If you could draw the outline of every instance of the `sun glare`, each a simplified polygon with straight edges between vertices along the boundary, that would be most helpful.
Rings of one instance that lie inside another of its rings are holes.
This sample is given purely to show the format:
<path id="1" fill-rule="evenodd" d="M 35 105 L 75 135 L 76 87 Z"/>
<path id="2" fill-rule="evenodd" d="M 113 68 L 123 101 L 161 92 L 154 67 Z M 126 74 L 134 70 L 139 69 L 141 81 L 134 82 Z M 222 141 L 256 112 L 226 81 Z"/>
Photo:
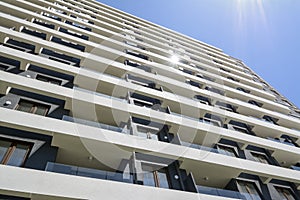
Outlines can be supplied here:
<path id="1" fill-rule="evenodd" d="M 264 0 L 236 0 L 231 2 L 233 2 L 234 13 L 233 17 L 235 18 L 234 32 L 235 36 L 235 43 L 234 45 L 237 49 L 241 47 L 249 38 L 249 34 L 253 34 L 254 33 L 258 34 L 263 31 L 264 32 L 271 33 L 269 29 L 269 25 L 267 19 L 265 7 L 266 5 L 266 1 Z"/>
<path id="2" fill-rule="evenodd" d="M 263 0 L 237 0 L 236 7 L 238 14 L 238 20 L 239 26 L 242 26 L 245 22 L 247 19 L 247 17 L 252 17 L 250 18 L 259 19 L 266 27 L 267 23 L 266 16 L 264 7 L 263 2 Z"/>
<path id="3" fill-rule="evenodd" d="M 176 64 L 177 63 L 179 62 L 179 58 L 175 55 L 173 55 L 170 59 L 172 63 Z"/>

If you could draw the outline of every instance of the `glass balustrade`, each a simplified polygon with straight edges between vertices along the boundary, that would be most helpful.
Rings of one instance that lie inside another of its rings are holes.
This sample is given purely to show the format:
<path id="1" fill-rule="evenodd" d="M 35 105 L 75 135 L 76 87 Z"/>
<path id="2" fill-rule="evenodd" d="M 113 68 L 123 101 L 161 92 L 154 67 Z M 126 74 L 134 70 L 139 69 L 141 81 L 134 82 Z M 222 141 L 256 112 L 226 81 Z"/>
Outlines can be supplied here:
<path id="1" fill-rule="evenodd" d="M 128 173 L 112 172 L 99 170 L 95 169 L 80 167 L 56 163 L 48 162 L 46 166 L 45 171 L 60 173 L 65 174 L 87 177 L 99 179 L 116 181 L 120 182 L 133 183 L 133 177 L 132 175 Z"/>
<path id="2" fill-rule="evenodd" d="M 204 194 L 217 196 L 229 198 L 240 199 L 260 199 L 260 196 L 259 196 L 255 194 L 243 193 L 236 191 L 229 190 L 216 188 L 211 187 L 201 186 L 197 185 L 198 193 Z"/>
<path id="3" fill-rule="evenodd" d="M 128 129 L 115 126 L 105 124 L 97 122 L 86 120 L 69 116 L 65 115 L 64 115 L 62 119 L 62 120 L 76 123 L 89 126 L 95 127 L 103 129 L 110 130 L 116 132 L 127 134 L 129 133 L 129 131 Z"/>

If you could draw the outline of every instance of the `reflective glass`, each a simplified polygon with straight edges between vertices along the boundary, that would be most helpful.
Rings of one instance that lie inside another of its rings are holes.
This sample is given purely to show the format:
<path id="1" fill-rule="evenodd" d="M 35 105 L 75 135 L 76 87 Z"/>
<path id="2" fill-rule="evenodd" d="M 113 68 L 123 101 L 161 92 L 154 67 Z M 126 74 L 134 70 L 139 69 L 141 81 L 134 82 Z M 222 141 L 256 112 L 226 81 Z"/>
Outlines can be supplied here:
<path id="1" fill-rule="evenodd" d="M 15 149 L 9 159 L 7 163 L 7 165 L 16 166 L 20 166 L 22 165 L 28 151 L 29 147 L 28 145 L 18 144 L 17 145 Z"/>
<path id="2" fill-rule="evenodd" d="M 276 187 L 276 189 L 279 195 L 280 195 L 280 199 L 285 200 L 295 200 L 295 199 L 292 194 L 290 190 L 288 188 L 284 188 Z"/>
<path id="3" fill-rule="evenodd" d="M 36 107 L 35 114 L 41 115 L 45 115 L 48 109 L 46 106 L 39 105 Z"/>
<path id="4" fill-rule="evenodd" d="M 157 176 L 159 183 L 159 187 L 162 188 L 169 188 L 169 185 L 167 176 L 165 170 L 161 170 L 157 171 Z"/>
<path id="5" fill-rule="evenodd" d="M 0 163 L 2 162 L 5 155 L 9 148 L 11 144 L 11 142 L 5 141 L 0 141 Z"/>
<path id="6" fill-rule="evenodd" d="M 154 176 L 153 172 L 150 172 L 144 171 L 144 177 L 143 181 L 144 185 L 153 186 L 153 187 L 157 186 L 155 184 Z"/>
<path id="7" fill-rule="evenodd" d="M 27 112 L 32 112 L 31 109 L 32 111 L 33 104 L 29 102 L 25 101 L 20 101 L 17 107 L 17 110 Z"/>

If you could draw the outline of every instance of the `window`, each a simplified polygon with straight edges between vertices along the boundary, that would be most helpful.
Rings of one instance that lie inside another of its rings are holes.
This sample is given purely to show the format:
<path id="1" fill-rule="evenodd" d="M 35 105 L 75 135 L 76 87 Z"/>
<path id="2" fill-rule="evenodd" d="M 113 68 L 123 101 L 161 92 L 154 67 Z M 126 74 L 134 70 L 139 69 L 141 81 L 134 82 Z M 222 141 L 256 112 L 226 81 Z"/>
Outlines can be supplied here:
<path id="1" fill-rule="evenodd" d="M 134 104 L 142 107 L 144 106 L 148 108 L 152 108 L 152 109 L 156 110 L 161 108 L 161 104 L 160 100 L 150 97 L 138 94 L 139 93 L 134 93 L 132 94 L 131 95 L 130 102 L 134 103 Z"/>
<path id="2" fill-rule="evenodd" d="M 243 127 L 236 126 L 232 126 L 234 130 L 240 132 L 244 133 L 249 134 L 249 132 L 247 128 Z"/>
<path id="3" fill-rule="evenodd" d="M 184 60 L 179 60 L 180 63 L 187 64 L 188 66 L 189 62 L 185 60 Z M 186 73 L 190 74 L 191 73 L 187 72 L 183 71 Z M 191 70 L 186 70 L 189 71 Z M 178 47 L 177 46 L 177 48 L 178 48 Z"/>
<path id="4" fill-rule="evenodd" d="M 21 51 L 29 53 L 33 53 L 35 48 L 35 46 L 34 45 L 23 42 L 18 41 L 16 40 L 10 39 L 3 45 L 20 51 Z"/>
<path id="5" fill-rule="evenodd" d="M 144 164 L 143 166 L 142 164 L 143 176 L 143 184 L 146 185 L 156 187 L 165 188 L 169 188 L 169 182 L 167 174 L 167 170 L 164 168 L 157 169 L 157 167 L 154 168 L 154 166 Z"/>
<path id="6" fill-rule="evenodd" d="M 218 64 L 223 64 L 223 63 L 217 60 L 213 59 L 213 63 L 214 62 Z"/>
<path id="7" fill-rule="evenodd" d="M 282 101 L 284 105 L 291 106 L 293 105 L 287 101 L 288 100 L 282 99 L 280 100 Z"/>
<path id="8" fill-rule="evenodd" d="M 149 139 L 158 141 L 158 136 L 157 134 L 158 132 L 159 131 L 154 128 L 153 129 L 145 127 L 139 126 L 137 126 L 137 132 L 138 136 L 146 139 Z"/>
<path id="9" fill-rule="evenodd" d="M 211 100 L 209 98 L 199 95 L 195 95 L 195 97 L 193 97 L 199 101 L 199 102 L 203 104 L 210 105 L 211 103 L 210 104 Z"/>
<path id="10" fill-rule="evenodd" d="M 255 185 L 255 183 L 251 182 L 241 181 L 237 181 L 239 190 L 245 198 L 247 200 L 261 200 L 261 198 Z"/>
<path id="11" fill-rule="evenodd" d="M 194 75 L 194 72 L 190 70 L 182 68 L 183 67 L 179 67 L 178 69 L 183 72 L 191 75 Z"/>
<path id="12" fill-rule="evenodd" d="M 295 200 L 294 196 L 292 195 L 292 191 L 288 188 L 279 187 L 275 186 L 275 188 L 279 195 L 281 200 Z"/>
<path id="13" fill-rule="evenodd" d="M 298 140 L 295 138 L 291 138 L 291 137 L 287 135 L 283 135 L 280 137 L 280 141 L 285 144 L 293 146 L 297 146 L 297 145 L 294 141 Z"/>
<path id="14" fill-rule="evenodd" d="M 47 49 L 43 48 L 42 53 L 41 51 L 41 56 L 49 58 L 51 60 L 52 60 L 66 64 L 74 66 L 79 67 L 81 60 L 80 58 L 73 57 L 65 54 L 54 51 Z"/>
<path id="15" fill-rule="evenodd" d="M 300 118 L 300 111 L 298 110 L 291 110 L 290 115 L 291 116 L 298 118 Z"/>
<path id="16" fill-rule="evenodd" d="M 201 88 L 202 86 L 203 85 L 199 83 L 188 79 L 187 80 L 186 82 L 193 86 Z"/>
<path id="17" fill-rule="evenodd" d="M 128 60 L 125 60 L 124 63 L 125 65 L 129 65 L 129 66 L 138 68 L 147 72 L 150 72 L 151 74 L 151 68 L 149 67 L 136 62 Z"/>
<path id="18" fill-rule="evenodd" d="M 248 69 L 244 69 L 244 72 L 251 75 L 252 74 Z"/>
<path id="19" fill-rule="evenodd" d="M 135 43 L 129 41 L 125 41 L 124 43 L 130 46 L 131 46 L 144 50 L 146 50 L 146 48 Z"/>
<path id="20" fill-rule="evenodd" d="M 204 118 L 201 118 L 200 121 L 204 123 L 216 126 L 221 127 L 222 123 L 222 121 L 220 117 L 213 115 L 209 114 L 205 114 Z"/>
<path id="21" fill-rule="evenodd" d="M 236 82 L 239 82 L 239 80 L 232 77 L 226 77 L 229 79 Z"/>
<path id="22" fill-rule="evenodd" d="M 220 68 L 220 70 L 230 73 L 230 70 L 228 70 L 224 68 Z"/>
<path id="23" fill-rule="evenodd" d="M 143 107 L 146 107 L 151 108 L 153 105 L 153 103 L 139 99 L 133 99 L 133 103 L 136 105 Z"/>
<path id="24" fill-rule="evenodd" d="M 6 71 L 9 67 L 1 63 L 0 64 L 0 71 Z"/>
<path id="25" fill-rule="evenodd" d="M 247 90 L 243 88 L 239 87 L 237 88 L 236 89 L 245 93 L 250 93 L 250 90 Z"/>
<path id="26" fill-rule="evenodd" d="M 156 83 L 153 82 L 153 81 L 142 78 L 128 74 L 126 78 L 129 82 L 142 86 L 150 88 L 161 91 L 161 88 L 158 88 L 156 84 Z"/>
<path id="27" fill-rule="evenodd" d="M 236 153 L 233 147 L 231 147 L 223 145 L 217 144 L 217 148 L 219 153 L 225 155 L 231 156 L 233 157 L 237 157 Z"/>
<path id="28" fill-rule="evenodd" d="M 226 110 L 232 112 L 234 112 L 233 106 L 229 104 L 223 102 L 217 101 L 216 106 L 220 108 L 221 109 Z"/>
<path id="29" fill-rule="evenodd" d="M 17 110 L 21 111 L 35 114 L 39 115 L 43 115 L 43 116 L 47 115 L 47 114 L 49 110 L 49 106 L 38 103 L 25 100 L 23 100 L 21 99 L 18 104 L 16 108 L 16 110 Z"/>
<path id="30" fill-rule="evenodd" d="M 126 49 L 125 52 L 130 55 L 140 58 L 145 60 L 149 60 L 149 57 L 147 55 L 141 54 L 137 52 L 129 50 Z"/>
<path id="31" fill-rule="evenodd" d="M 61 85 L 62 81 L 52 78 L 38 74 L 36 77 L 36 79 L 42 81 L 58 85 Z"/>
<path id="32" fill-rule="evenodd" d="M 262 163 L 269 164 L 268 160 L 265 154 L 261 153 L 251 152 L 251 154 L 255 161 L 258 162 Z"/>
<path id="33" fill-rule="evenodd" d="M 282 136 L 279 138 L 274 138 L 268 137 L 267 139 L 277 142 L 292 146 L 296 146 L 293 141 L 294 140 L 290 139 L 287 135 L 287 137 L 282 137 Z"/>
<path id="34" fill-rule="evenodd" d="M 207 90 L 221 95 L 224 95 L 225 92 L 219 89 L 211 87 L 212 86 L 208 86 L 204 88 Z"/>
<path id="35" fill-rule="evenodd" d="M 276 124 L 276 122 L 274 121 L 278 121 L 273 118 L 269 116 L 265 115 L 262 119 L 267 122 L 274 124 Z"/>
<path id="36" fill-rule="evenodd" d="M 59 30 L 59 31 L 73 36 L 76 37 L 86 40 L 90 39 L 89 38 L 88 36 L 84 35 L 81 34 L 70 30 L 65 29 L 60 27 Z"/>
<path id="37" fill-rule="evenodd" d="M 10 140 L 2 138 L 0 138 L 0 163 L 5 165 L 18 166 L 23 166 L 28 156 L 32 146 L 32 144 L 27 142 Z"/>
<path id="38" fill-rule="evenodd" d="M 0 194 L 0 200 L 30 200 L 30 198 L 19 197 L 13 196 L 4 195 Z"/>
<path id="39" fill-rule="evenodd" d="M 253 100 L 249 100 L 248 103 L 256 106 L 261 107 L 262 105 L 262 104 L 257 102 Z"/>

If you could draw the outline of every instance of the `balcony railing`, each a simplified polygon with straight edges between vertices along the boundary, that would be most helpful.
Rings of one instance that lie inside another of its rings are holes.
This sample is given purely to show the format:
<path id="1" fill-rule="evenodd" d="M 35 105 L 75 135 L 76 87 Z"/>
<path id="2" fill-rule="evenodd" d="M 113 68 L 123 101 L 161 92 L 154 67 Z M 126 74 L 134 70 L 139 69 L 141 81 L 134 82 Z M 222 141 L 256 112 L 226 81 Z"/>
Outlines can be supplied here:
<path id="1" fill-rule="evenodd" d="M 211 152 L 221 154 L 218 150 L 218 149 L 213 148 L 204 146 L 198 144 L 188 143 L 190 142 L 185 142 L 181 141 L 181 145 L 184 146 L 196 149 L 207 151 L 207 152 Z M 223 155 L 225 155 L 224 153 Z"/>
<path id="2" fill-rule="evenodd" d="M 115 181 L 129 183 L 133 183 L 133 177 L 131 174 L 116 172 L 111 172 L 94 169 L 88 168 L 79 167 L 70 165 L 66 165 L 57 163 L 48 162 L 46 166 L 45 172 L 46 171 L 60 173 L 78 176 L 87 177 L 99 179 Z"/>
<path id="3" fill-rule="evenodd" d="M 292 143 L 284 141 L 281 141 L 281 140 L 269 137 L 266 139 L 270 140 L 280 143 L 285 144 L 290 146 L 294 146 L 294 147 L 296 146 Z"/>
<path id="4" fill-rule="evenodd" d="M 81 167 L 75 166 L 56 163 L 50 162 L 48 162 L 46 166 L 45 171 L 58 173 L 77 176 L 93 178 L 98 179 L 114 181 L 134 184 L 134 182 L 133 175 L 128 173 L 118 172 L 112 172 L 95 169 Z M 245 199 L 245 195 L 249 196 L 251 194 L 245 194 L 235 191 L 228 190 L 209 187 L 201 186 L 197 186 L 197 192 L 203 194 L 218 196 L 223 197 L 241 199 Z M 252 195 L 251 197 L 256 197 Z"/>
<path id="5" fill-rule="evenodd" d="M 80 91 L 84 92 L 98 96 L 99 96 L 115 100 L 123 102 L 127 102 L 127 100 L 125 99 L 120 98 L 116 97 L 115 97 L 101 93 L 85 89 L 78 87 L 73 87 L 74 91 Z M 115 78 L 114 75 L 113 77 Z"/>
<path id="6" fill-rule="evenodd" d="M 296 165 L 292 166 L 291 165 L 291 169 L 295 170 L 300 171 L 300 166 L 294 166 Z"/>
<path id="7" fill-rule="evenodd" d="M 72 122 L 89 126 L 100 128 L 117 132 L 127 134 L 129 133 L 129 131 L 128 129 L 115 126 L 113 126 L 97 122 L 86 120 L 69 116 L 65 115 L 64 115 L 62 119 L 62 120 Z"/>
<path id="8" fill-rule="evenodd" d="M 253 194 L 245 193 L 241 193 L 237 191 L 228 190 L 215 188 L 203 186 L 197 186 L 198 192 L 198 193 L 211 195 L 223 197 L 239 199 L 246 199 L 246 197 L 251 197 L 251 199 L 261 199 L 260 196 Z"/>

